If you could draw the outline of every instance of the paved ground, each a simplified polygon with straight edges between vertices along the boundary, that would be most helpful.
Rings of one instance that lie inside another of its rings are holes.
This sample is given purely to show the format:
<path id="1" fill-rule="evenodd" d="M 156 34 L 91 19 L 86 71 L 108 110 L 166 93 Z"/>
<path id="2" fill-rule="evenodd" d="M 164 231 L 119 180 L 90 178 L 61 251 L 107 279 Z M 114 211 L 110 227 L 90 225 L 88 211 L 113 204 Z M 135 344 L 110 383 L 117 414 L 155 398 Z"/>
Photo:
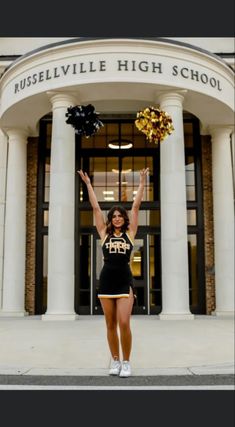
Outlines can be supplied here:
<path id="1" fill-rule="evenodd" d="M 133 347 L 131 358 L 133 377 L 126 379 L 108 377 L 108 371 L 110 360 L 110 356 L 106 338 L 104 316 L 81 316 L 75 321 L 42 321 L 40 316 L 29 316 L 21 319 L 0 317 L 0 385 L 5 386 L 15 385 L 88 386 L 100 387 L 109 386 L 118 387 L 135 386 L 143 387 L 162 386 L 227 386 L 231 387 L 234 383 L 234 317 L 196 316 L 194 320 L 159 320 L 158 316 L 132 316 Z"/>

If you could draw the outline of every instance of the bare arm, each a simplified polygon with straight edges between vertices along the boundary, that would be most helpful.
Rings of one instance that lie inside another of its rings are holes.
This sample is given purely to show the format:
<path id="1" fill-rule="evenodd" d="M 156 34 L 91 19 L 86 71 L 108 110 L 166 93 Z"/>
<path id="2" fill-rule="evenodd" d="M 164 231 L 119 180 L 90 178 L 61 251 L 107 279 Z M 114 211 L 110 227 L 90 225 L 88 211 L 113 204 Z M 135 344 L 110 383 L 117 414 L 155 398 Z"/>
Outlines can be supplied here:
<path id="1" fill-rule="evenodd" d="M 86 172 L 84 173 L 82 170 L 78 171 L 78 172 L 81 178 L 85 183 L 87 187 L 88 192 L 89 200 L 93 209 L 93 211 L 95 218 L 95 222 L 97 230 L 102 240 L 104 239 L 106 231 L 106 226 L 103 215 L 98 202 L 92 186 L 91 183 L 90 179 Z"/>
<path id="2" fill-rule="evenodd" d="M 147 174 L 148 174 L 149 168 L 145 168 L 147 169 L 142 169 L 140 172 L 140 181 L 138 189 L 136 194 L 135 199 L 133 202 L 131 211 L 130 220 L 129 231 L 132 238 L 134 239 L 135 236 L 137 232 L 138 224 L 138 214 L 142 199 L 143 198 L 144 188 L 145 183 Z"/>

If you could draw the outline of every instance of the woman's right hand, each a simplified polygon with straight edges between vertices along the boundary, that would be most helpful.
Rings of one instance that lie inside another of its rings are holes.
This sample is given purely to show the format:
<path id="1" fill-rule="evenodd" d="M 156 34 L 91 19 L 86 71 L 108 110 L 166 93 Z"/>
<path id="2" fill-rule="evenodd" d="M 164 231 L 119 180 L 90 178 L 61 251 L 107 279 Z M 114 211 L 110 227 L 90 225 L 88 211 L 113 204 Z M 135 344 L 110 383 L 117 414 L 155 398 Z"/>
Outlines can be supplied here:
<path id="1" fill-rule="evenodd" d="M 81 178 L 85 183 L 87 185 L 91 183 L 89 182 L 91 182 L 89 177 L 85 171 L 85 173 L 81 170 L 79 170 L 77 171 Z"/>

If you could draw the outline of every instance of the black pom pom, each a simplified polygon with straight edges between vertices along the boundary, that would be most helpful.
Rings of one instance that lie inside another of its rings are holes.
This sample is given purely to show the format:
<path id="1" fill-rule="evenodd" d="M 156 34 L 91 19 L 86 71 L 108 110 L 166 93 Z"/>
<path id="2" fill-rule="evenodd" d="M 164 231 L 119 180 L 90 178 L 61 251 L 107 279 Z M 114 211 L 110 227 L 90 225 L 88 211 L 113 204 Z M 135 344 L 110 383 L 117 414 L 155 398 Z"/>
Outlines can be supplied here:
<path id="1" fill-rule="evenodd" d="M 75 129 L 75 133 L 79 135 L 83 135 L 88 138 L 97 132 L 103 124 L 98 118 L 98 114 L 95 112 L 95 108 L 91 103 L 86 106 L 81 105 L 79 106 L 69 107 L 65 115 L 67 118 L 66 123 L 72 125 Z"/>

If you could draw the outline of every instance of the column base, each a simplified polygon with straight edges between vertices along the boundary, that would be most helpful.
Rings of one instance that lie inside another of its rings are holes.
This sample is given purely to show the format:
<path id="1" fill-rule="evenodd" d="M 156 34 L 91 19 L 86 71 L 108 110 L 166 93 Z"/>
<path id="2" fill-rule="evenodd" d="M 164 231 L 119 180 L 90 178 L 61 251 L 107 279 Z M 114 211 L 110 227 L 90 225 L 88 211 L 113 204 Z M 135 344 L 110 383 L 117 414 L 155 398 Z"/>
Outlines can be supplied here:
<path id="1" fill-rule="evenodd" d="M 41 316 L 41 320 L 46 321 L 73 321 L 78 319 L 78 315 L 76 313 L 72 314 L 55 313 L 47 314 L 47 313 Z"/>
<path id="2" fill-rule="evenodd" d="M 2 311 L 4 310 L 0 311 L 0 317 L 23 317 L 28 316 L 29 313 L 24 311 Z"/>
<path id="3" fill-rule="evenodd" d="M 192 314 L 191 313 L 187 314 L 188 313 L 182 314 L 166 314 L 162 313 L 164 314 L 159 314 L 159 319 L 162 320 L 194 320 L 195 318 L 196 317 Z"/>
<path id="4" fill-rule="evenodd" d="M 234 317 L 235 313 L 234 311 L 216 311 L 212 312 L 213 317 L 214 316 L 218 316 L 219 318 L 219 316 L 223 317 L 221 316 L 228 317 Z"/>

